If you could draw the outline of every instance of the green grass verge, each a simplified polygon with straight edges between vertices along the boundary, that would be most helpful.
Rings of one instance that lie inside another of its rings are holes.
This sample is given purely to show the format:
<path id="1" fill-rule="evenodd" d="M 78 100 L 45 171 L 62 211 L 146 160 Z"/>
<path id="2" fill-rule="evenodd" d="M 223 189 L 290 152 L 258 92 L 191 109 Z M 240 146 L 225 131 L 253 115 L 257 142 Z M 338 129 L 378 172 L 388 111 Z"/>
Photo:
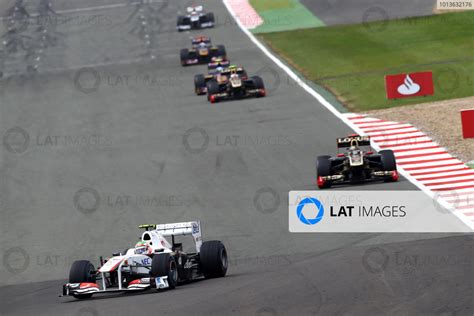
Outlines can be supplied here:
<path id="1" fill-rule="evenodd" d="M 271 10 L 286 9 L 291 8 L 294 6 L 294 2 L 291 0 L 250 0 L 250 4 L 259 12 Z"/>
<path id="2" fill-rule="evenodd" d="M 306 29 L 274 33 L 258 34 L 266 43 L 309 79 L 329 89 L 349 110 L 360 111 L 456 98 L 474 96 L 474 11 L 464 12 L 356 25 Z M 435 95 L 433 96 L 394 100 L 386 100 L 384 75 L 418 71 L 434 71 Z"/>
<path id="3" fill-rule="evenodd" d="M 264 21 L 264 24 L 252 30 L 253 33 L 259 33 L 278 32 L 282 31 L 325 26 L 325 24 L 320 20 L 298 0 L 250 0 L 251 5 L 255 8 Z"/>
<path id="4" fill-rule="evenodd" d="M 469 167 L 474 169 L 474 160 L 473 162 L 467 163 L 467 164 Z"/>

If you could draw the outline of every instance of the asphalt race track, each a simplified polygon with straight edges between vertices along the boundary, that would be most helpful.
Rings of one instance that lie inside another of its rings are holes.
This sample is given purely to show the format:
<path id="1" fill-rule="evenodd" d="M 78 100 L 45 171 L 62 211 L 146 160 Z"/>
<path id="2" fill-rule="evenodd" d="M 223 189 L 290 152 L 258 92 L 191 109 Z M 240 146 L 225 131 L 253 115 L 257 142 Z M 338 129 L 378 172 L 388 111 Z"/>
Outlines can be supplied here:
<path id="1" fill-rule="evenodd" d="M 408 17 L 412 17 L 428 15 L 432 15 L 436 5 L 436 0 L 399 0 L 397 1 L 385 0 L 302 0 L 302 3 L 319 18 L 328 25 L 348 24 L 361 23 L 373 21 L 387 21 L 393 19 L 398 19 Z"/>
<path id="2" fill-rule="evenodd" d="M 0 233 L 2 260 L 0 268 L 0 315 L 122 315 L 134 313 L 172 315 L 378 315 L 384 313 L 395 315 L 473 315 L 473 237 L 428 234 L 289 234 L 288 229 L 288 190 L 315 190 L 315 156 L 335 152 L 335 138 L 351 132 L 346 126 L 272 64 L 239 29 L 219 0 L 210 0 L 205 5 L 216 13 L 218 25 L 215 29 L 191 34 L 209 34 L 215 44 L 225 44 L 231 61 L 245 66 L 250 74 L 260 74 L 267 84 L 268 98 L 212 104 L 193 93 L 193 75 L 204 71 L 205 67 L 182 68 L 179 63 L 178 49 L 189 46 L 189 33 L 177 33 L 174 28 L 178 11 L 186 8 L 187 1 L 173 1 L 159 7 L 159 31 L 154 49 L 145 49 L 136 35 L 128 33 L 134 26 L 126 21 L 133 8 L 119 7 L 73 13 L 83 15 L 100 14 L 103 20 L 94 24 L 66 23 L 61 31 L 66 34 L 61 46 L 52 48 L 42 65 L 44 72 L 33 77 L 14 77 L 1 83 L 0 133 L 15 134 L 0 146 Z M 85 301 L 58 297 L 73 260 L 86 259 L 96 262 L 98 257 L 133 245 L 139 235 L 138 224 L 201 220 L 204 240 L 221 239 L 227 247 L 230 258 L 228 277 L 192 283 L 170 291 L 140 295 L 117 295 L 98 297 Z M 339 189 L 362 190 L 416 190 L 406 179 L 394 184 L 379 183 Z M 57 10 L 72 10 L 115 2 L 77 0 L 66 5 L 57 1 Z M 9 61 L 10 69 L 23 69 L 17 55 Z M 155 61 L 146 61 L 150 55 L 157 55 Z"/>

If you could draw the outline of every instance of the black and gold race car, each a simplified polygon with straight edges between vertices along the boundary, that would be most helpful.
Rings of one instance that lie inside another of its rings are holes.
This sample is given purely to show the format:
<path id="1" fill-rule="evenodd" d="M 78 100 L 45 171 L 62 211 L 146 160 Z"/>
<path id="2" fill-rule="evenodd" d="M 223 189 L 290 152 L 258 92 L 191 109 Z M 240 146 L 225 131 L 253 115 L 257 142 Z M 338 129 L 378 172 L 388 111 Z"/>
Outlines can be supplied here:
<path id="1" fill-rule="evenodd" d="M 360 147 L 371 147 L 370 136 L 362 136 L 354 134 L 346 137 L 337 139 L 337 143 L 338 149 L 343 148 L 347 149 L 345 153 L 339 153 L 335 156 L 318 156 L 316 164 L 317 180 L 317 184 L 320 189 L 330 188 L 334 184 L 347 184 L 381 180 L 388 182 L 393 182 L 398 181 L 399 177 L 397 170 L 396 160 L 392 150 L 383 150 L 377 153 L 361 150 Z"/>
<path id="2" fill-rule="evenodd" d="M 216 78 L 217 75 L 222 73 L 226 74 L 230 74 L 230 68 L 234 67 L 236 66 L 229 66 L 230 62 L 221 58 L 217 58 L 216 60 L 208 64 L 208 75 L 201 74 L 195 75 L 194 80 L 194 87 L 196 95 L 203 95 L 207 94 L 207 83 L 212 80 Z M 247 72 L 242 68 L 237 68 L 237 72 L 241 75 L 242 78 L 247 78 Z"/>
<path id="3" fill-rule="evenodd" d="M 267 96 L 263 80 L 258 76 L 254 76 L 249 78 L 246 72 L 243 68 L 239 68 L 235 66 L 232 66 L 214 75 L 206 84 L 207 94 L 209 102 L 214 103 L 225 100 L 241 99 L 254 97 L 258 98 Z"/>
<path id="4" fill-rule="evenodd" d="M 180 53 L 181 65 L 184 66 L 196 65 L 203 64 L 207 64 L 212 62 L 219 58 L 226 59 L 227 55 L 225 46 L 221 45 L 213 46 L 209 37 L 200 36 L 192 39 L 192 49 L 182 49 Z"/>

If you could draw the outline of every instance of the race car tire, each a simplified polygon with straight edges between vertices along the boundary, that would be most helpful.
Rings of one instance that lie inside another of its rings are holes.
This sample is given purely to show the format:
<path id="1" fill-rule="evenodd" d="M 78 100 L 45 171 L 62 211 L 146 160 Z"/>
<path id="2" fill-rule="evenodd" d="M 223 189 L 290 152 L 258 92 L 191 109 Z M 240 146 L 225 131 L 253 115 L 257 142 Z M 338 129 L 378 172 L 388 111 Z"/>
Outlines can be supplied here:
<path id="1" fill-rule="evenodd" d="M 393 171 L 397 169 L 396 164 L 396 159 L 392 150 L 383 150 L 378 153 L 381 155 L 381 162 L 383 171 Z"/>
<path id="2" fill-rule="evenodd" d="M 213 278 L 224 277 L 226 274 L 228 266 L 228 261 L 226 248 L 221 241 L 213 240 L 215 241 L 208 241 L 203 243 L 200 250 L 200 260 L 202 268 L 203 273 L 206 278 Z"/>
<path id="3" fill-rule="evenodd" d="M 215 23 L 215 17 L 214 13 L 208 13 L 206 16 L 206 17 L 208 21 L 208 22 Z"/>
<path id="4" fill-rule="evenodd" d="M 209 81 L 207 84 L 207 90 L 208 100 L 211 101 L 211 96 L 219 93 L 219 85 L 217 82 L 213 81 Z"/>
<path id="5" fill-rule="evenodd" d="M 383 150 L 379 152 L 383 171 L 395 171 L 397 170 L 396 163 L 396 159 L 392 150 Z M 392 176 L 385 178 L 384 182 L 394 182 L 398 181 L 398 174 L 396 177 Z"/>
<path id="6" fill-rule="evenodd" d="M 223 58 L 226 59 L 227 57 L 226 49 L 224 45 L 217 45 L 217 54 L 218 56 Z"/>
<path id="7" fill-rule="evenodd" d="M 331 171 L 332 165 L 330 160 L 331 156 L 318 156 L 316 166 L 317 178 L 331 175 Z M 321 188 L 330 188 L 332 183 L 328 181 L 327 180 Z"/>
<path id="8" fill-rule="evenodd" d="M 167 252 L 166 254 L 158 254 L 153 256 L 150 274 L 152 278 L 167 276 L 168 278 L 169 289 L 173 289 L 176 287 L 178 280 L 178 267 L 174 257 L 170 256 Z"/>
<path id="9" fill-rule="evenodd" d="M 95 271 L 95 269 L 91 262 L 86 260 L 84 260 L 74 261 L 70 269 L 69 278 L 69 283 L 82 283 L 89 282 L 94 283 L 96 280 L 94 274 L 91 272 Z"/>
<path id="10" fill-rule="evenodd" d="M 256 90 L 257 89 L 265 89 L 264 83 L 262 78 L 258 76 L 254 76 L 251 78 L 254 84 Z"/>
<path id="11" fill-rule="evenodd" d="M 206 94 L 202 92 L 203 87 L 204 88 L 206 88 L 206 81 L 204 75 L 200 74 L 194 77 L 195 91 L 197 95 L 201 95 Z"/>
<path id="12" fill-rule="evenodd" d="M 181 49 L 180 54 L 180 58 L 182 66 L 186 66 L 186 62 L 189 56 L 189 49 Z"/>
<path id="13" fill-rule="evenodd" d="M 69 283 L 95 283 L 96 281 L 95 275 L 93 273 L 95 269 L 91 262 L 86 260 L 74 261 L 70 269 L 69 278 Z M 82 294 L 80 295 L 74 295 L 75 298 L 80 299 L 84 299 L 92 297 L 92 294 Z"/>
<path id="14" fill-rule="evenodd" d="M 182 16 L 178 16 L 177 21 L 177 25 L 178 27 L 184 25 L 184 17 Z M 184 30 L 178 28 L 178 31 L 181 32 Z"/>

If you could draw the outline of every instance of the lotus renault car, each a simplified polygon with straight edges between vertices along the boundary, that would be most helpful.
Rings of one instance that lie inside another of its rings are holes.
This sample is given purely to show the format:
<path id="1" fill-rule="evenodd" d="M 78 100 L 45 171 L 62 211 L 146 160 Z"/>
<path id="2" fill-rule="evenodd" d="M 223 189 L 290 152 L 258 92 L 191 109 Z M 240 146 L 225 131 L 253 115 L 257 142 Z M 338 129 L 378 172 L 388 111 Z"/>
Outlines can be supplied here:
<path id="1" fill-rule="evenodd" d="M 210 80 L 206 83 L 208 100 L 212 103 L 227 100 L 231 100 L 249 98 L 258 98 L 267 96 L 263 80 L 262 78 L 258 76 L 248 77 L 246 71 L 235 66 L 231 66 L 225 71 L 218 73 Z"/>
<path id="2" fill-rule="evenodd" d="M 320 189 L 330 188 L 334 184 L 348 184 L 367 181 L 374 181 L 381 180 L 387 182 L 393 182 L 398 181 L 399 177 L 397 170 L 396 160 L 393 151 L 389 150 L 383 150 L 377 153 L 370 150 L 362 150 L 361 147 L 371 147 L 370 136 L 362 136 L 354 134 L 346 137 L 337 139 L 337 145 L 338 149 L 346 149 L 345 153 L 339 153 L 335 156 L 318 156 L 316 164 L 317 180 L 317 184 Z"/>

